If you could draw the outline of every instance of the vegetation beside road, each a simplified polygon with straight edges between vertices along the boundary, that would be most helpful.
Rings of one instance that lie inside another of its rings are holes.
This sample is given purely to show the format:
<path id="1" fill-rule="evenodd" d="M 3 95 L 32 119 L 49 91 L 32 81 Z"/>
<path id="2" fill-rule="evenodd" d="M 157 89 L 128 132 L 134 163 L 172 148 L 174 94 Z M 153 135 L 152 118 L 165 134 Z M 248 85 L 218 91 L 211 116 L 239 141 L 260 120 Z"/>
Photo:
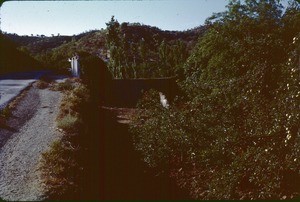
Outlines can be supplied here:
<path id="1" fill-rule="evenodd" d="M 54 90 L 63 90 L 64 96 L 60 104 L 60 110 L 57 119 L 57 127 L 62 131 L 63 135 L 62 139 L 52 145 L 49 151 L 43 154 L 41 165 L 45 183 L 47 188 L 47 195 L 49 200 L 91 199 L 95 200 L 100 198 L 99 188 L 100 184 L 99 180 L 95 180 L 102 173 L 99 173 L 100 154 L 99 147 L 100 142 L 99 139 L 101 134 L 100 129 L 101 124 L 99 118 L 100 114 L 99 105 L 103 97 L 104 91 L 99 84 L 104 84 L 110 79 L 109 74 L 105 74 L 105 67 L 101 60 L 86 53 L 81 53 L 82 63 L 83 79 L 74 78 L 68 79 L 62 83 L 58 83 L 51 87 Z"/>
<path id="2" fill-rule="evenodd" d="M 299 88 L 300 22 L 300 12 L 299 3 L 293 1 L 284 13 L 280 4 L 276 1 L 246 1 L 242 4 L 238 1 L 231 1 L 228 6 L 227 11 L 213 16 L 207 22 L 209 29 L 199 41 L 183 67 L 184 71 L 184 78 L 180 84 L 185 93 L 185 97 L 180 97 L 172 103 L 168 110 L 159 105 L 158 92 L 148 92 L 140 103 L 138 113 L 131 126 L 134 136 L 135 147 L 141 154 L 145 162 L 159 172 L 167 172 L 178 180 L 182 187 L 187 188 L 195 199 L 290 199 L 299 197 L 300 191 L 300 161 L 299 98 L 300 92 Z"/>
<path id="3" fill-rule="evenodd" d="M 88 99 L 81 99 L 88 94 L 88 90 L 81 84 L 77 83 L 73 83 L 73 89 L 65 90 L 63 99 L 60 105 L 60 112 L 57 118 L 57 127 L 63 131 L 63 137 L 52 144 L 50 150 L 43 154 L 41 163 L 41 167 L 43 174 L 43 179 L 47 189 L 46 196 L 47 194 L 48 199 L 60 199 L 58 200 L 69 199 L 71 196 L 77 198 L 81 192 L 80 182 L 82 175 L 82 164 L 78 159 L 83 148 L 77 140 L 83 135 L 83 126 L 80 120 L 82 115 L 81 107 L 88 104 Z M 75 85 L 79 85 L 76 88 Z"/>
<path id="4" fill-rule="evenodd" d="M 300 4 L 295 0 L 291 0 L 285 10 L 278 0 L 249 0 L 241 1 L 231 0 L 225 12 L 215 14 L 207 20 L 205 26 L 184 32 L 170 32 L 137 23 L 119 23 L 113 16 L 104 30 L 88 32 L 79 37 L 58 37 L 49 38 L 39 37 L 38 41 L 24 43 L 18 49 L 29 54 L 49 68 L 66 70 L 69 66 L 67 59 L 77 52 L 80 56 L 83 77 L 83 81 L 69 81 L 53 86 L 53 89 L 65 91 L 65 95 L 57 121 L 57 125 L 64 133 L 62 140 L 53 144 L 50 151 L 43 155 L 42 168 L 48 189 L 49 199 L 96 199 L 97 194 L 92 187 L 92 175 L 99 174 L 97 150 L 99 126 L 99 103 L 109 102 L 109 93 L 107 89 L 112 78 L 143 78 L 172 76 L 176 75 L 183 94 L 171 101 L 168 110 L 160 105 L 158 91 L 147 91 L 139 104 L 130 126 L 133 137 L 133 144 L 144 162 L 157 174 L 166 173 L 175 178 L 182 187 L 190 191 L 190 195 L 195 199 L 298 199 L 300 194 L 300 149 L 299 77 L 300 69 Z M 109 55 L 108 70 L 104 61 L 94 56 L 105 57 Z M 42 89 L 47 85 L 42 81 L 38 84 Z M 42 52 L 36 51 L 45 45 Z M 110 146 L 117 140 L 112 138 Z M 125 131 L 120 126 L 119 131 Z"/>

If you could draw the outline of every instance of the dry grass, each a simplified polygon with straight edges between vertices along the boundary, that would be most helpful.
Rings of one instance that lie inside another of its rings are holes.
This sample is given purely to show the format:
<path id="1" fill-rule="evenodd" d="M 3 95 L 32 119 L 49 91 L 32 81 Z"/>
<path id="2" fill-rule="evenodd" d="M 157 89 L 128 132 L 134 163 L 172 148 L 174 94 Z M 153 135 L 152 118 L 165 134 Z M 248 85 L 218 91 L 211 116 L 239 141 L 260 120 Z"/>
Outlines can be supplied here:
<path id="1" fill-rule="evenodd" d="M 38 80 L 38 81 L 34 83 L 34 86 L 40 89 L 44 89 L 48 87 L 49 86 L 49 82 L 48 84 L 47 82 L 42 80 Z"/>
<path id="2" fill-rule="evenodd" d="M 81 120 L 82 111 L 82 107 L 87 104 L 89 97 L 88 91 L 82 84 L 75 82 L 69 80 L 63 84 L 59 84 L 58 88 L 66 89 L 66 85 L 69 90 L 65 90 L 63 98 L 60 104 L 60 111 L 56 120 L 57 122 L 57 127 L 63 130 L 64 134 L 61 140 L 54 142 L 47 153 L 46 151 L 42 156 L 40 168 L 43 174 L 43 181 L 47 188 L 46 194 L 48 199 L 57 200 L 63 200 L 75 198 L 80 196 L 76 196 L 80 190 L 80 185 L 79 181 L 82 180 L 80 177 L 83 171 L 78 162 L 78 158 L 81 147 L 74 137 L 78 137 L 81 133 L 82 129 L 84 126 Z"/>
<path id="3" fill-rule="evenodd" d="M 41 77 L 40 78 L 36 83 L 35 81 L 34 86 L 40 89 L 44 89 L 47 88 L 54 83 L 53 79 L 50 77 L 46 75 L 45 75 Z"/>
<path id="4" fill-rule="evenodd" d="M 5 108 L 0 111 L 0 116 L 2 119 L 6 119 L 10 117 L 11 115 L 11 109 L 8 107 L 10 106 L 6 106 Z"/>
<path id="5" fill-rule="evenodd" d="M 67 115 L 57 121 L 57 127 L 63 130 L 68 133 L 73 133 L 79 130 L 80 128 L 81 122 L 78 116 L 74 116 L 70 114 Z"/>
<path id="6" fill-rule="evenodd" d="M 69 91 L 73 89 L 74 89 L 75 84 L 72 80 L 68 79 L 66 81 L 58 83 L 54 83 L 50 88 L 51 90 L 58 91 Z"/>
<path id="7" fill-rule="evenodd" d="M 46 194 L 49 198 L 58 199 L 65 199 L 66 194 L 78 189 L 78 183 L 76 183 L 76 178 L 75 173 L 79 173 L 79 168 L 76 162 L 75 157 L 76 149 L 75 149 L 62 140 L 60 140 L 52 143 L 50 150 L 42 154 L 42 158 L 40 164 L 40 168 L 42 172 L 43 181 L 46 185 Z"/>

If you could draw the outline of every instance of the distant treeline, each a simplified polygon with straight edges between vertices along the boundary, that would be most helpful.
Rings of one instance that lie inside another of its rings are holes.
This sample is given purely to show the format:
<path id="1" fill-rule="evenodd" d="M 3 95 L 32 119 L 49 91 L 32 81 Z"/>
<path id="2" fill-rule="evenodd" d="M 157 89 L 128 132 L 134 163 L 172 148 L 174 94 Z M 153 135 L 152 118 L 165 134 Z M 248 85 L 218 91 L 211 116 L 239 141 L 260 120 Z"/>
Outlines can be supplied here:
<path id="1" fill-rule="evenodd" d="M 37 36 L 19 36 L 15 34 L 10 34 L 6 33 L 5 35 L 16 43 L 18 49 L 34 58 L 42 64 L 44 68 L 57 69 L 66 69 L 70 66 L 67 59 L 77 53 L 82 52 L 86 52 L 110 62 L 108 62 L 109 69 L 115 78 L 142 78 L 168 76 L 172 76 L 176 74 L 183 74 L 180 68 L 187 58 L 189 53 L 197 42 L 199 36 L 202 36 L 207 27 L 199 27 L 189 30 L 180 32 L 176 31 L 164 31 L 157 28 L 137 23 L 124 23 L 120 24 L 112 17 L 111 21 L 107 23 L 107 28 L 105 29 L 88 31 L 74 36 L 58 36 L 47 37 L 43 35 Z"/>

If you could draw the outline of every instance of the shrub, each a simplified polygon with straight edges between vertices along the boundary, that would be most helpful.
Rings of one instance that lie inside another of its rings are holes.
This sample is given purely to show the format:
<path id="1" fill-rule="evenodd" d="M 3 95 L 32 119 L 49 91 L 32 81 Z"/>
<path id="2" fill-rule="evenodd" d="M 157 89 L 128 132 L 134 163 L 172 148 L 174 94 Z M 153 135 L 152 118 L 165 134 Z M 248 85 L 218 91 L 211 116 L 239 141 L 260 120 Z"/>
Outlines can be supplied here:
<path id="1" fill-rule="evenodd" d="M 52 78 L 47 75 L 42 75 L 44 76 L 41 76 L 39 80 L 43 81 L 47 83 L 50 83 L 54 80 Z"/>
<path id="2" fill-rule="evenodd" d="M 81 185 L 84 183 L 87 184 L 84 176 L 88 174 L 86 162 L 93 154 L 87 155 L 88 147 L 91 144 L 87 135 L 92 135 L 86 132 L 94 133 L 91 131 L 87 130 L 91 128 L 91 123 L 87 121 L 86 116 L 91 114 L 94 106 L 90 106 L 90 98 L 89 91 L 82 83 L 73 83 L 74 88 L 72 90 L 66 91 L 61 102 L 60 111 L 57 120 L 57 126 L 63 130 L 64 132 L 62 139 L 52 144 L 49 151 L 43 154 L 40 167 L 43 174 L 43 180 L 47 188 L 46 196 L 48 200 L 59 200 L 82 199 L 87 197 L 89 192 L 94 192 Z"/>
<path id="3" fill-rule="evenodd" d="M 4 118 L 5 119 L 6 119 L 11 116 L 11 110 L 8 105 L 7 107 L 6 105 L 6 107 L 0 110 L 0 117 Z"/>
<path id="4" fill-rule="evenodd" d="M 44 89 L 48 87 L 49 83 L 47 83 L 47 82 L 42 80 L 38 80 L 35 84 L 36 87 L 40 89 Z"/>
<path id="5" fill-rule="evenodd" d="M 78 179 L 78 175 L 80 175 L 80 171 L 78 163 L 76 161 L 76 155 L 75 157 L 77 151 L 71 146 L 66 144 L 63 140 L 59 140 L 52 143 L 49 150 L 41 155 L 42 157 L 40 169 L 42 170 L 43 182 L 47 185 L 46 194 L 48 198 L 55 199 L 68 199 L 69 195 L 73 193 L 73 197 L 78 193 L 79 187 Z"/>
<path id="6" fill-rule="evenodd" d="M 51 89 L 53 90 L 60 91 L 69 91 L 73 89 L 74 87 L 72 81 L 71 81 L 67 79 L 68 80 L 66 80 L 63 82 L 55 83 L 57 84 L 53 85 Z"/>
<path id="7" fill-rule="evenodd" d="M 75 116 L 69 114 L 63 117 L 64 118 L 59 119 L 57 123 L 57 127 L 60 128 L 66 132 L 69 133 L 75 132 L 79 130 L 81 125 L 81 122 L 79 118 Z"/>
<path id="8" fill-rule="evenodd" d="M 77 115 L 85 109 L 85 107 L 89 101 L 90 97 L 90 95 L 89 91 L 86 87 L 81 84 L 80 84 L 71 91 L 69 91 L 65 92 L 65 94 L 61 102 L 59 115 L 58 118 L 61 118 L 69 114 L 70 115 L 75 116 Z"/>
<path id="9" fill-rule="evenodd" d="M 192 148 L 194 145 L 192 138 L 185 129 L 189 126 L 186 124 L 185 114 L 180 113 L 174 105 L 167 109 L 160 104 L 158 92 L 151 90 L 146 92 L 141 100 L 138 104 L 139 109 L 133 119 L 130 129 L 133 134 L 133 140 L 135 148 L 142 154 L 143 159 L 149 166 L 158 170 L 162 170 L 167 171 L 171 165 L 176 168 L 182 164 L 190 163 L 190 160 L 194 157 Z"/>
<path id="10" fill-rule="evenodd" d="M 185 177 L 182 184 L 190 189 L 192 195 L 199 199 L 290 199 L 299 196 L 300 166 L 299 156 L 300 136 L 299 124 L 300 118 L 298 106 L 300 93 L 299 88 L 299 58 L 300 44 L 299 25 L 297 32 L 281 22 L 280 6 L 273 1 L 261 1 L 255 5 L 247 1 L 243 6 L 240 2 L 232 1 L 229 5 L 229 11 L 219 14 L 210 25 L 210 30 L 201 38 L 185 66 L 185 73 L 186 79 L 181 84 L 188 98 L 182 102 L 170 106 L 170 110 L 166 110 L 147 103 L 154 102 L 155 97 L 141 101 L 141 109 L 132 125 L 135 141 L 135 146 L 149 165 L 161 169 L 173 169 L 174 175 Z M 291 30 L 293 38 L 286 38 L 282 29 Z M 296 9 L 297 17 L 300 11 Z"/>

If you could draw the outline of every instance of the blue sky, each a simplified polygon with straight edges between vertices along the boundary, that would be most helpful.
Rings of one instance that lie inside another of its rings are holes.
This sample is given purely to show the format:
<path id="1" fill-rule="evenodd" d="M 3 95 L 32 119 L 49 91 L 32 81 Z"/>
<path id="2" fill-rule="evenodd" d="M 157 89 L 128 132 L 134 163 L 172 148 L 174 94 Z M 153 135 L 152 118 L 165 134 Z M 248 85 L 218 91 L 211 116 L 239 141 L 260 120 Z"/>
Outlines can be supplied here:
<path id="1" fill-rule="evenodd" d="M 120 22 L 139 22 L 148 25 L 155 26 L 164 30 L 183 30 L 190 29 L 203 24 L 206 18 L 215 12 L 224 11 L 228 0 L 143 0 L 141 1 L 12 1 L 4 2 L 0 10 L 1 24 L 0 26 L 1 30 L 10 33 L 16 33 L 20 35 L 41 34 L 49 36 L 52 34 L 71 35 L 76 34 L 93 29 L 100 29 L 106 27 L 105 22 L 109 21 L 112 15 Z"/>
<path id="2" fill-rule="evenodd" d="M 210 16 L 213 12 L 219 12 L 224 10 L 228 0 L 161 0 L 147 1 L 143 1 L 12 1 L 4 2 L 0 10 L 1 22 L 1 30 L 6 32 L 20 34 L 18 35 L 43 34 L 48 35 L 60 33 L 62 35 L 71 35 L 80 33 L 88 30 L 106 28 L 105 22 L 109 21 L 112 15 L 120 22 L 139 22 L 148 25 L 156 26 L 165 30 L 186 30 L 203 24 L 206 18 Z"/>

